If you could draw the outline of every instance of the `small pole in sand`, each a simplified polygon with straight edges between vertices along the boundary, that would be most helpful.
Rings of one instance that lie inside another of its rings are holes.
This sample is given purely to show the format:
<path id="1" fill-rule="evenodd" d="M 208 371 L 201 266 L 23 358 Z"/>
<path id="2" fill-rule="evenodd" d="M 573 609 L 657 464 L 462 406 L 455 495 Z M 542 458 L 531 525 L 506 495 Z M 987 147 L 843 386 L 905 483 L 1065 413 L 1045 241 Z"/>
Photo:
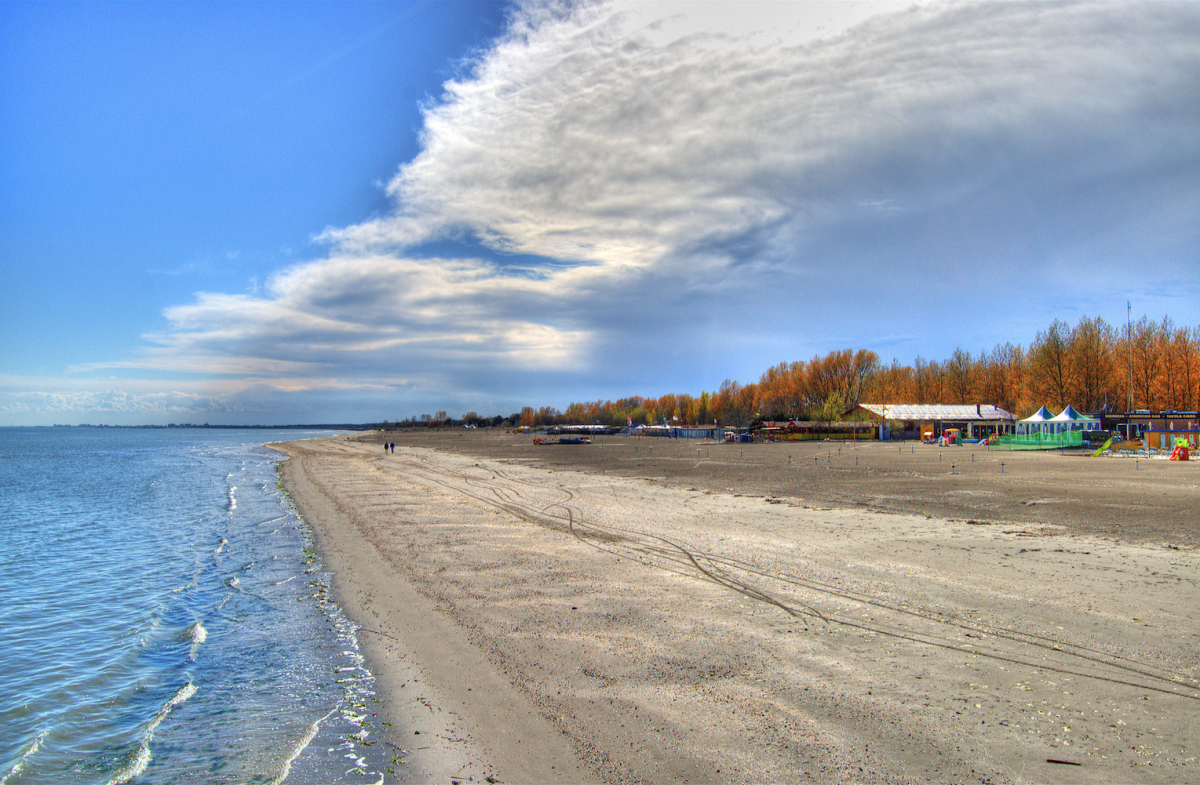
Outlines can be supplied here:
<path id="1" fill-rule="evenodd" d="M 956 465 L 952 464 L 951 468 L 952 472 L 950 473 L 955 474 L 955 466 Z"/>
<path id="2" fill-rule="evenodd" d="M 792 462 L 792 457 L 790 454 L 788 457 L 788 464 L 790 465 Z"/>
<path id="3" fill-rule="evenodd" d="M 1005 465 L 1004 462 L 1001 462 L 1001 473 L 1004 473 L 1005 469 Z"/>
<path id="4" fill-rule="evenodd" d="M 855 465 L 857 466 L 859 462 L 858 456 L 856 456 L 855 459 Z"/>
<path id="5" fill-rule="evenodd" d="M 972 452 L 971 457 L 971 462 L 974 462 L 975 458 L 974 454 Z"/>
<path id="6" fill-rule="evenodd" d="M 943 456 L 943 453 L 939 453 L 939 461 L 941 461 Z"/>

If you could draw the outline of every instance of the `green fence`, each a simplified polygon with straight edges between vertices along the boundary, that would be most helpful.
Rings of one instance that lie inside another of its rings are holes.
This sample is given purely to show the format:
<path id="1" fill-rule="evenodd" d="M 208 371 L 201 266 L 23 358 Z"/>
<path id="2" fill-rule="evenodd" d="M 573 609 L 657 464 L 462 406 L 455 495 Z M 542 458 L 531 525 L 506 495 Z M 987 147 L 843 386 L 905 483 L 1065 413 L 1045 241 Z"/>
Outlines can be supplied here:
<path id="1" fill-rule="evenodd" d="M 994 449 L 1023 450 L 1044 450 L 1077 447 L 1082 447 L 1084 442 L 1084 431 L 1075 430 L 1061 433 L 1037 433 L 1026 435 L 1018 435 L 1002 436 L 997 444 L 992 445 Z"/>

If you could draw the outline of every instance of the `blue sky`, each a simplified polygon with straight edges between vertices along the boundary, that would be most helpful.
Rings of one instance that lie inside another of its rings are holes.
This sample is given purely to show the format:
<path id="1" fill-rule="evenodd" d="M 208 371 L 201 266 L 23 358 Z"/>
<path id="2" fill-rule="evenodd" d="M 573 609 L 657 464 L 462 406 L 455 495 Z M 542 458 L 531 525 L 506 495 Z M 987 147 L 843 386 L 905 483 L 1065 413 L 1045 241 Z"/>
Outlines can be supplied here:
<path id="1" fill-rule="evenodd" d="M 390 420 L 437 410 L 509 413 L 524 404 L 565 406 L 570 400 L 715 389 L 725 377 L 751 382 L 770 365 L 852 345 L 905 361 L 1028 341 L 1053 320 L 1098 315 L 1119 323 L 1131 299 L 1136 315 L 1200 324 L 1200 37 L 1200 4 L 728 3 L 6 3 L 0 14 L 0 424 L 221 422 L 273 423 Z"/>

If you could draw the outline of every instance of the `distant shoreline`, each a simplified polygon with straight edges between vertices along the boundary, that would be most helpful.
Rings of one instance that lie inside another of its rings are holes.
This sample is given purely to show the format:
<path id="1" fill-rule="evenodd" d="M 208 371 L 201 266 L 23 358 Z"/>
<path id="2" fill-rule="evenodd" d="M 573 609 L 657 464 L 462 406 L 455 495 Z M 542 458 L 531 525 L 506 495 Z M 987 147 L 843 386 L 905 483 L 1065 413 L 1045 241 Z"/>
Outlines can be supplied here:
<path id="1" fill-rule="evenodd" d="M 32 429 L 43 428 L 66 429 L 128 429 L 161 430 L 231 429 L 240 430 L 323 430 L 346 431 L 365 431 L 377 429 L 378 425 L 368 424 L 312 424 L 268 425 L 227 425 L 205 424 L 134 425 L 78 424 L 79 425 L 61 424 L 30 426 L 3 426 L 15 429 Z"/>

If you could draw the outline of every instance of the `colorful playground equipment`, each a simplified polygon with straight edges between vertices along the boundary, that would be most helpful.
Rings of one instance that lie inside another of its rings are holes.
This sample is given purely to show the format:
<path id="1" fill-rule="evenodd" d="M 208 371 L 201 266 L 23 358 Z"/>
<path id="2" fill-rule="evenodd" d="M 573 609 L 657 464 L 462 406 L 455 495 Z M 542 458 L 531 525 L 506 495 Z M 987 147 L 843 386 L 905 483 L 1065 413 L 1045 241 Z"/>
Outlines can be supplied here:
<path id="1" fill-rule="evenodd" d="M 1190 460 L 1188 439 L 1185 437 L 1175 439 L 1174 447 L 1170 456 L 1170 460 L 1175 461 L 1186 461 Z"/>
<path id="2" fill-rule="evenodd" d="M 943 431 L 941 439 L 941 446 L 950 446 L 954 445 L 961 446 L 962 440 L 960 429 L 956 428 L 948 428 Z"/>

